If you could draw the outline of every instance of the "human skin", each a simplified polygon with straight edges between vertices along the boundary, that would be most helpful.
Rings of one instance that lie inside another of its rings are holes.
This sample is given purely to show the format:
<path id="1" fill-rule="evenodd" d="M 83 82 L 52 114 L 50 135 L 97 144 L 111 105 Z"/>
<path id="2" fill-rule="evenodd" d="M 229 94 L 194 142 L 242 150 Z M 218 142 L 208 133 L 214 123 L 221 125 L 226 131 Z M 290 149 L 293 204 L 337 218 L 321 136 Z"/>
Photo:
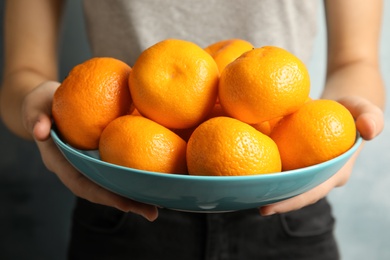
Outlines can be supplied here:
<path id="1" fill-rule="evenodd" d="M 371 1 L 363 1 L 346 0 L 342 1 L 324 1 L 326 14 L 326 20 L 328 41 L 327 70 L 325 86 L 321 98 L 337 100 L 350 110 L 355 119 L 357 128 L 364 140 L 370 140 L 376 137 L 383 130 L 384 124 L 383 110 L 385 103 L 385 89 L 379 66 L 379 42 L 383 2 L 379 0 Z M 333 188 L 345 185 L 349 179 L 355 161 L 362 147 L 360 148 L 341 170 L 328 180 L 315 188 L 296 197 L 274 204 L 265 206 L 260 209 L 261 215 L 268 215 L 296 210 L 316 202 L 327 195 Z"/>
<path id="2" fill-rule="evenodd" d="M 16 135 L 36 142 L 46 167 L 55 174 L 75 195 L 95 203 L 114 207 L 126 212 L 130 211 L 139 214 L 152 221 L 158 217 L 157 207 L 137 202 L 117 195 L 97 185 L 86 178 L 67 162 L 50 137 L 52 96 L 59 85 L 57 72 L 58 64 L 57 49 L 61 15 L 64 8 L 64 1 L 40 0 L 6 1 L 5 24 L 5 56 L 3 81 L 0 96 L 0 111 L 2 119 L 8 128 Z M 328 41 L 328 54 L 327 75 L 322 98 L 333 99 L 338 101 L 348 108 L 356 119 L 357 128 L 364 140 L 372 140 L 383 130 L 384 86 L 380 73 L 378 56 L 379 40 L 383 4 L 381 0 L 366 1 L 362 0 L 344 0 L 342 1 L 324 1 L 327 19 Z M 260 214 L 267 215 L 292 211 L 314 203 L 328 194 L 333 188 L 344 185 L 348 180 L 358 152 L 341 170 L 326 182 L 307 192 L 290 199 L 260 208 Z"/>

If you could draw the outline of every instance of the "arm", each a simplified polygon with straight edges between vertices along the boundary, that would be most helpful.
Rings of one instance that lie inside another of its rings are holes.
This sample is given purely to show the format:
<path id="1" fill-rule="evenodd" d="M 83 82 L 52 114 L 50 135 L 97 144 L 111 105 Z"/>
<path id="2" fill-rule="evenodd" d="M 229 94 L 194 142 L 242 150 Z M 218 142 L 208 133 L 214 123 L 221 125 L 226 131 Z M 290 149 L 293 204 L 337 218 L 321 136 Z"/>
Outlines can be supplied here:
<path id="1" fill-rule="evenodd" d="M 26 130 L 23 124 L 22 117 L 22 105 L 24 97 L 33 89 L 42 82 L 49 80 L 57 80 L 57 44 L 61 10 L 63 5 L 62 1 L 39 1 L 6 1 L 4 29 L 5 31 L 5 45 L 4 80 L 2 86 L 2 90 L 0 104 L 1 115 L 4 122 L 9 128 L 13 132 L 21 137 L 32 139 L 31 133 Z"/>
<path id="2" fill-rule="evenodd" d="M 75 195 L 93 202 L 117 208 L 124 211 L 132 211 L 142 215 L 150 220 L 154 220 L 158 215 L 156 207 L 133 201 L 110 192 L 93 183 L 82 175 L 67 162 L 50 137 L 52 96 L 59 85 L 57 81 L 57 43 L 63 5 L 63 1 L 43 0 L 14 0 L 6 2 L 5 27 L 5 57 L 4 80 L 2 86 L 0 105 L 2 119 L 11 131 L 21 137 L 35 140 L 41 154 L 42 159 L 48 169 L 56 174 L 59 178 Z"/>
<path id="3" fill-rule="evenodd" d="M 326 84 L 322 97 L 325 98 L 338 100 L 350 110 L 356 119 L 357 127 L 364 139 L 368 140 L 373 138 L 383 130 L 383 117 L 382 113 L 385 103 L 385 90 L 380 71 L 379 62 L 379 43 L 382 13 L 383 4 L 381 0 L 369 1 L 353 1 L 349 0 L 345 1 L 325 1 L 326 15 L 332 19 L 327 19 L 328 35 L 328 57 Z M 345 13 L 340 10 L 347 10 Z"/>
<path id="4" fill-rule="evenodd" d="M 382 0 L 365 1 L 361 0 L 346 0 L 340 1 L 324 0 L 327 20 L 328 44 L 327 69 L 326 80 L 322 98 L 337 100 L 350 110 L 356 121 L 357 129 L 365 140 L 370 140 L 379 134 L 384 126 L 383 110 L 385 102 L 384 84 L 381 77 L 379 65 L 379 40 L 381 24 Z M 325 196 L 335 187 L 344 185 L 348 180 L 358 153 L 356 153 L 350 161 L 337 173 L 331 178 L 317 187 L 301 195 L 281 202 L 266 206 L 260 209 L 261 214 L 267 215 L 295 210 L 316 202 Z"/>

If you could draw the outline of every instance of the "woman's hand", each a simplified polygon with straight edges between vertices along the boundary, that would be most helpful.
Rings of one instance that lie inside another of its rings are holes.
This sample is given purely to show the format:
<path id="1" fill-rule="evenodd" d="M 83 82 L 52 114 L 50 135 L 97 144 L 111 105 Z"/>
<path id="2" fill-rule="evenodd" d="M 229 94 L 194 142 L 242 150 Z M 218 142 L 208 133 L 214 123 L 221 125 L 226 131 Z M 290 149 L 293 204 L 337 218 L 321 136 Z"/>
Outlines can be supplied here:
<path id="1" fill-rule="evenodd" d="M 336 100 L 340 103 L 346 107 L 351 113 L 355 119 L 357 129 L 360 134 L 364 140 L 371 140 L 377 136 L 381 133 L 384 127 L 384 116 L 383 112 L 380 108 L 369 101 L 361 97 L 357 96 L 349 96 Z"/>
<path id="2" fill-rule="evenodd" d="M 260 213 L 265 216 L 277 213 L 284 213 L 302 208 L 308 205 L 315 203 L 326 196 L 333 188 L 345 185 L 349 179 L 351 173 L 356 159 L 362 147 L 362 145 L 356 153 L 352 157 L 338 172 L 326 181 L 309 191 L 292 198 L 269 205 L 264 206 L 260 208 Z M 351 112 L 355 119 L 357 129 L 364 140 L 370 140 L 376 137 L 383 130 L 384 124 L 384 116 L 381 109 L 365 99 L 357 96 L 351 96 L 337 100 L 346 107 Z"/>
<path id="3" fill-rule="evenodd" d="M 95 203 L 113 207 L 126 212 L 130 211 L 141 215 L 150 221 L 156 220 L 158 214 L 157 207 L 130 200 L 113 193 L 97 185 L 78 172 L 65 158 L 50 137 L 51 121 L 51 110 L 52 100 L 54 93 L 59 86 L 59 82 L 47 81 L 36 88 L 25 97 L 22 110 L 23 116 L 23 123 L 28 132 L 32 135 L 39 149 L 43 161 L 45 165 L 50 171 L 54 172 L 63 183 L 67 187 L 77 196 Z"/>

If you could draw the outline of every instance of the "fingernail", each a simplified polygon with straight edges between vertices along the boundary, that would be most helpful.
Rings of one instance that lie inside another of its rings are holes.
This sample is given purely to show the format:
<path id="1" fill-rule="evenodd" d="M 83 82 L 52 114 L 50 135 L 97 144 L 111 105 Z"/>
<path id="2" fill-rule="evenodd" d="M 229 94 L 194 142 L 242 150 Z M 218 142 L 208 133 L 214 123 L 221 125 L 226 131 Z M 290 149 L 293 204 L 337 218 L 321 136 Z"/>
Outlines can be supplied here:
<path id="1" fill-rule="evenodd" d="M 263 216 L 271 216 L 275 214 L 277 212 L 271 212 L 273 211 L 264 213 L 260 214 Z"/>
<path id="2" fill-rule="evenodd" d="M 260 212 L 261 216 L 270 216 L 275 214 L 276 212 L 272 210 L 268 210 L 263 208 L 260 208 Z"/>
<path id="3" fill-rule="evenodd" d="M 150 214 L 143 212 L 142 215 L 143 217 L 147 219 L 147 220 L 151 222 L 155 221 L 158 217 L 158 211 L 156 207 L 156 210 L 153 212 L 148 213 Z"/>

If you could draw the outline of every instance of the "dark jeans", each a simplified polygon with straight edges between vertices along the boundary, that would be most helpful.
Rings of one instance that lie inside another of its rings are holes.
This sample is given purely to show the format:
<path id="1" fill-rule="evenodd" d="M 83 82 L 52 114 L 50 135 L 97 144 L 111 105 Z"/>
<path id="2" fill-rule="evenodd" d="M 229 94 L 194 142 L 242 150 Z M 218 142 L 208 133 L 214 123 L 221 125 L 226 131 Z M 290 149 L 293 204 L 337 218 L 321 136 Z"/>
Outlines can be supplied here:
<path id="1" fill-rule="evenodd" d="M 60 181 L 55 174 L 48 171 L 43 164 L 36 144 L 14 136 L 0 121 L 0 260 L 64 260 L 66 255 L 72 210 L 74 206 L 74 196 Z"/>
<path id="2" fill-rule="evenodd" d="M 339 259 L 337 246 L 333 235 L 334 219 L 331 214 L 331 209 L 325 198 L 315 204 L 294 212 L 266 217 L 260 216 L 257 209 L 226 213 L 210 214 L 181 212 L 164 209 L 160 209 L 158 219 L 151 223 L 135 214 L 123 213 L 118 210 L 90 203 L 84 200 L 79 199 L 75 208 L 72 235 L 69 251 L 69 259 L 131 259 L 152 260 L 177 259 L 196 260 L 205 259 L 209 260 L 226 259 L 249 260 L 254 259 L 303 259 L 312 260 Z"/>

